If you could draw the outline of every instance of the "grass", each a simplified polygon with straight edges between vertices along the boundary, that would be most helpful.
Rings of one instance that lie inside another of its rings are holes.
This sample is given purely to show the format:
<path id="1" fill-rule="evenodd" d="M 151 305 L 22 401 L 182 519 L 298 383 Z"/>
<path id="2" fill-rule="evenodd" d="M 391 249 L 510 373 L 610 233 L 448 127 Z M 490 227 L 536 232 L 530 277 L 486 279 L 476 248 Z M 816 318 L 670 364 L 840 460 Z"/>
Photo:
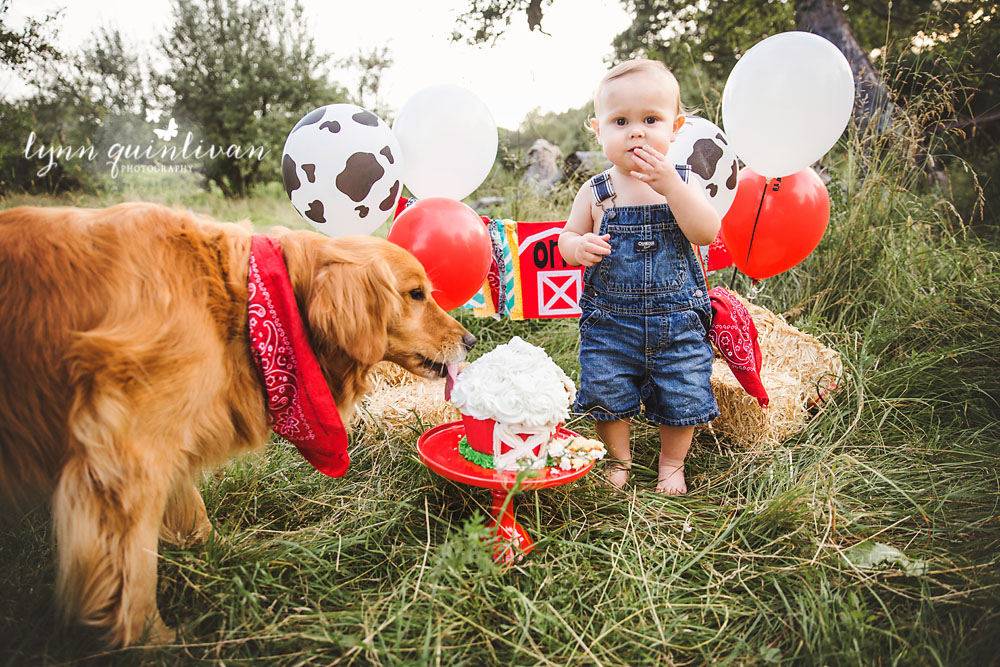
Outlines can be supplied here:
<path id="1" fill-rule="evenodd" d="M 653 428 L 636 427 L 632 443 L 639 466 L 626 492 L 607 489 L 598 470 L 572 486 L 522 494 L 515 500 L 518 519 L 538 541 L 529 559 L 511 569 L 494 565 L 483 542 L 489 493 L 448 482 L 421 465 L 414 448 L 417 433 L 353 441 L 351 472 L 339 481 L 316 474 L 286 442 L 273 441 L 262 456 L 246 457 L 205 475 L 202 489 L 216 532 L 202 548 L 161 551 L 159 605 L 166 622 L 182 628 L 181 643 L 165 648 L 104 651 L 82 630 L 57 631 L 51 600 L 53 573 L 47 516 L 41 509 L 0 530 L 0 664 L 64 664 L 86 657 L 95 664 L 702 664 L 997 664 L 1000 651 L 1000 437 L 1000 311 L 1000 252 L 975 238 L 940 195 L 911 181 L 904 161 L 890 159 L 860 182 L 849 154 L 832 172 L 833 215 L 827 236 L 806 263 L 763 284 L 758 301 L 841 350 L 850 382 L 802 434 L 768 452 L 749 454 L 701 434 L 688 460 L 689 495 L 669 498 L 652 493 L 658 446 Z M 478 320 L 461 315 L 487 350 L 516 334 L 545 348 L 569 373 L 577 374 L 575 323 Z M 279 188 L 237 204 L 169 186 L 142 196 L 223 216 L 299 225 Z M 516 219 L 553 219 L 570 192 L 542 201 L 518 192 Z M 497 178 L 489 195 L 517 192 L 514 180 Z M 878 544 L 896 556 L 878 562 Z M 591 425 L 578 421 L 568 426 L 592 434 Z"/>
<path id="2" fill-rule="evenodd" d="M 122 173 L 116 180 L 107 179 L 98 192 L 70 192 L 57 196 L 23 194 L 0 198 L 3 208 L 25 205 L 42 206 L 72 206 L 101 208 L 124 202 L 139 201 L 159 203 L 171 207 L 188 209 L 227 221 L 250 220 L 259 230 L 279 225 L 295 229 L 311 229 L 290 204 L 280 183 L 271 183 L 258 187 L 252 198 L 227 200 L 214 185 L 207 190 L 201 186 L 201 177 L 193 173 Z"/>

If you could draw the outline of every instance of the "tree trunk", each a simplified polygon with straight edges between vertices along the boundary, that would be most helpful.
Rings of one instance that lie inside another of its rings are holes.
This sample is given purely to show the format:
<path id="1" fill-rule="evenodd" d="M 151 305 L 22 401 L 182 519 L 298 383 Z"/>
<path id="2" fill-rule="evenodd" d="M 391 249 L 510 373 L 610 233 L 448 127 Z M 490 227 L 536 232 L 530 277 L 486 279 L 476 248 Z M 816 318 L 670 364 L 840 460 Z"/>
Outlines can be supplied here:
<path id="1" fill-rule="evenodd" d="M 839 48 L 847 59 L 854 74 L 856 92 L 853 118 L 861 137 L 879 135 L 891 125 L 894 109 L 888 89 L 863 48 L 858 44 L 837 0 L 795 0 L 794 8 L 797 28 L 826 38 Z"/>
<path id="2" fill-rule="evenodd" d="M 223 175 L 217 171 L 213 171 L 209 179 L 216 183 L 222 192 L 226 200 L 235 198 L 234 194 L 227 184 Z"/>

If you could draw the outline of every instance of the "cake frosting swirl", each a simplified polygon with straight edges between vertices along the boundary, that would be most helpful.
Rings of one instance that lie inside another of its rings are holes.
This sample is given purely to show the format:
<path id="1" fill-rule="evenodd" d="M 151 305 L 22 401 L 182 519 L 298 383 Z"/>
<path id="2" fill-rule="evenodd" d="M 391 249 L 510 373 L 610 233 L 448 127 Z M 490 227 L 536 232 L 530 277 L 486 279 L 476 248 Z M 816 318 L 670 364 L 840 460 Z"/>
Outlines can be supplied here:
<path id="1" fill-rule="evenodd" d="M 461 412 L 477 419 L 493 419 L 511 428 L 535 429 L 558 424 L 568 419 L 570 405 L 575 398 L 576 390 L 572 381 L 542 348 L 533 345 L 516 336 L 507 343 L 500 345 L 465 368 L 456 380 L 451 395 L 451 401 Z"/>

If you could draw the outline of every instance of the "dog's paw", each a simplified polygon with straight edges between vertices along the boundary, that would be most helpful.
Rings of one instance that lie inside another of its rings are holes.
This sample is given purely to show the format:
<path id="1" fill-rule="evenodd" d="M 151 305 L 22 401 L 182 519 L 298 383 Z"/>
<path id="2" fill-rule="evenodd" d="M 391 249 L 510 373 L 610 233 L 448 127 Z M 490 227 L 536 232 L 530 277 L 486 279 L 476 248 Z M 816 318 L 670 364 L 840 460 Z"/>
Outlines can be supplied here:
<path id="1" fill-rule="evenodd" d="M 165 645 L 175 643 L 178 637 L 178 631 L 168 626 L 158 617 L 151 626 L 145 638 L 147 643 L 151 645 Z"/>
<path id="2" fill-rule="evenodd" d="M 200 544 L 207 540 L 213 529 L 212 525 L 207 519 L 188 530 L 183 530 L 173 527 L 169 527 L 165 524 L 161 527 L 159 539 L 164 542 L 171 545 L 182 548 L 186 548 Z"/>

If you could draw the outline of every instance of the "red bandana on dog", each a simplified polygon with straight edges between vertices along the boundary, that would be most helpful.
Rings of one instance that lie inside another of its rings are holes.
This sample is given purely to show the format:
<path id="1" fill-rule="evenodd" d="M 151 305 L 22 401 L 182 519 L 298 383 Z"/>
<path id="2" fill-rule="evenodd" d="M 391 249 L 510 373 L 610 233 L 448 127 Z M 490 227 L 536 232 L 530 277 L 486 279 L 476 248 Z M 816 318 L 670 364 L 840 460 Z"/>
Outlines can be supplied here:
<path id="1" fill-rule="evenodd" d="M 350 461 L 347 451 L 348 439 L 336 405 L 307 338 L 278 241 L 262 235 L 253 235 L 248 273 L 249 303 L 248 308 L 251 349 L 266 390 L 269 424 L 273 431 L 293 443 L 308 462 L 321 472 L 334 478 L 346 474 Z"/>
<path id="2" fill-rule="evenodd" d="M 721 287 L 714 287 L 708 291 L 713 310 L 713 320 L 709 332 L 709 336 L 739 382 L 746 391 L 757 399 L 760 406 L 766 407 L 770 399 L 760 379 L 762 360 L 756 327 L 747 309 L 734 294 Z"/>

